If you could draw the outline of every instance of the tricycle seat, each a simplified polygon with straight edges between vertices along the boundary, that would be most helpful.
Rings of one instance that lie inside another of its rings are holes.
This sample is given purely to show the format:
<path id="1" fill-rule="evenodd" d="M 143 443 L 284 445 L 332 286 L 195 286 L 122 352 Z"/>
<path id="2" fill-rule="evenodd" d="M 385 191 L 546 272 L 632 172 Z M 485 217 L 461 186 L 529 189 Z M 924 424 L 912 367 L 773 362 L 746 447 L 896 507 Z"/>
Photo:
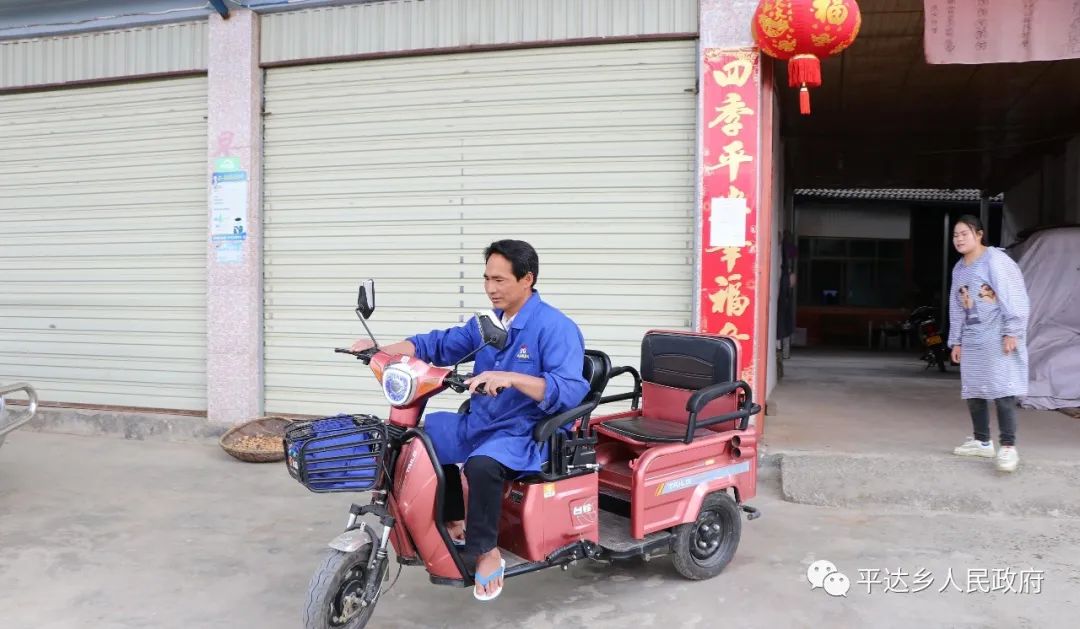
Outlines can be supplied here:
<path id="1" fill-rule="evenodd" d="M 610 378 L 627 372 L 634 376 L 634 391 L 602 398 L 601 404 L 623 400 L 633 400 L 632 412 L 592 420 L 598 435 L 635 444 L 691 443 L 695 440 L 731 430 L 746 430 L 750 416 L 754 411 L 749 385 L 737 379 L 737 345 L 733 339 L 715 335 L 678 332 L 650 331 L 642 341 L 640 374 L 632 366 L 613 369 Z"/>
<path id="2" fill-rule="evenodd" d="M 615 433 L 640 442 L 649 443 L 672 443 L 683 442 L 687 435 L 687 428 L 685 424 L 639 416 L 627 419 L 605 422 L 599 426 L 606 432 Z M 701 438 L 715 433 L 707 428 L 699 428 L 693 432 L 693 438 Z"/>

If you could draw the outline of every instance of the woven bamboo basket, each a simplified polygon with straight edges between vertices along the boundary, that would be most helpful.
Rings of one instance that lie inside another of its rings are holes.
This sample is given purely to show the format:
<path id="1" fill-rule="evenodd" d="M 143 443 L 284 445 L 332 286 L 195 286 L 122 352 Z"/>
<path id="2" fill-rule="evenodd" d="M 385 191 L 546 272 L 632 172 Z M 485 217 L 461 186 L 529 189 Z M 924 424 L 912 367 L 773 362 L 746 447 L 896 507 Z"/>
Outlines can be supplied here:
<path id="1" fill-rule="evenodd" d="M 221 436 L 219 443 L 228 454 L 241 461 L 258 463 L 282 461 L 285 457 L 282 442 L 286 428 L 296 420 L 278 416 L 265 416 L 236 425 Z"/>

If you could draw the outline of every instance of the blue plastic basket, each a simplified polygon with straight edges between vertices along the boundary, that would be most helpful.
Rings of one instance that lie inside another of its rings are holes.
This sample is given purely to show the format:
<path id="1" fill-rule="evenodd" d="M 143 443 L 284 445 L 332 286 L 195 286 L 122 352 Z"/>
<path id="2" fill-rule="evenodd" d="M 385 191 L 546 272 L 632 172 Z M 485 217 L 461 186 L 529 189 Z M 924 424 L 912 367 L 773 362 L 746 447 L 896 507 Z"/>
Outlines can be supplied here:
<path id="1" fill-rule="evenodd" d="M 315 493 L 368 491 L 375 487 L 382 472 L 382 464 L 386 441 L 386 426 L 379 418 L 368 415 L 338 415 L 338 416 L 296 423 L 287 429 L 285 435 L 286 462 L 290 475 L 310 490 Z"/>

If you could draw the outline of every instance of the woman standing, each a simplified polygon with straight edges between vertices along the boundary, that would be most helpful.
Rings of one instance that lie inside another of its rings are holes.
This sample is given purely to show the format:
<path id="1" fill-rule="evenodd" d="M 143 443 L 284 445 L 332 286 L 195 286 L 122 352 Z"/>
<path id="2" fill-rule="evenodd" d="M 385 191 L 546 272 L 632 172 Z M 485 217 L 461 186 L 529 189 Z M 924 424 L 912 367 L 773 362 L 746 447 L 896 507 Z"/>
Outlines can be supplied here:
<path id="1" fill-rule="evenodd" d="M 949 342 L 953 361 L 961 364 L 962 396 L 967 402 L 973 422 L 973 437 L 953 450 L 956 455 L 994 457 L 995 451 L 991 442 L 989 400 L 994 402 L 998 417 L 1001 447 L 996 453 L 996 465 L 999 470 L 1010 472 L 1016 469 L 1019 459 L 1015 445 L 1017 397 L 1027 395 L 1028 363 L 1026 336 L 1029 312 L 1029 302 L 1022 274 L 1018 266 L 1003 250 L 984 245 L 984 230 L 980 220 L 972 216 L 964 216 L 955 224 L 952 243 L 963 257 L 954 267 L 952 277 Z"/>

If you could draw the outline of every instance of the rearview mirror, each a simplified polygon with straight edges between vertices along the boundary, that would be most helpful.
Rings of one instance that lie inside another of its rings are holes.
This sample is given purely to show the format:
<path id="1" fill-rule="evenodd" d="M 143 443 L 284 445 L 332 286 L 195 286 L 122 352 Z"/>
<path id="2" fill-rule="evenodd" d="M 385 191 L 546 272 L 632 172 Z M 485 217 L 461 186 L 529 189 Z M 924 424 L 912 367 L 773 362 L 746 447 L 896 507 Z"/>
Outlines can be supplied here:
<path id="1" fill-rule="evenodd" d="M 356 312 L 363 319 L 368 319 L 373 313 L 375 309 L 375 302 L 374 279 L 368 279 L 363 282 L 359 288 Z"/>
<path id="2" fill-rule="evenodd" d="M 502 323 L 499 317 L 491 310 L 476 312 L 477 321 L 480 329 L 481 338 L 484 343 L 492 346 L 499 350 L 504 348 L 508 339 L 508 332 Z"/>

